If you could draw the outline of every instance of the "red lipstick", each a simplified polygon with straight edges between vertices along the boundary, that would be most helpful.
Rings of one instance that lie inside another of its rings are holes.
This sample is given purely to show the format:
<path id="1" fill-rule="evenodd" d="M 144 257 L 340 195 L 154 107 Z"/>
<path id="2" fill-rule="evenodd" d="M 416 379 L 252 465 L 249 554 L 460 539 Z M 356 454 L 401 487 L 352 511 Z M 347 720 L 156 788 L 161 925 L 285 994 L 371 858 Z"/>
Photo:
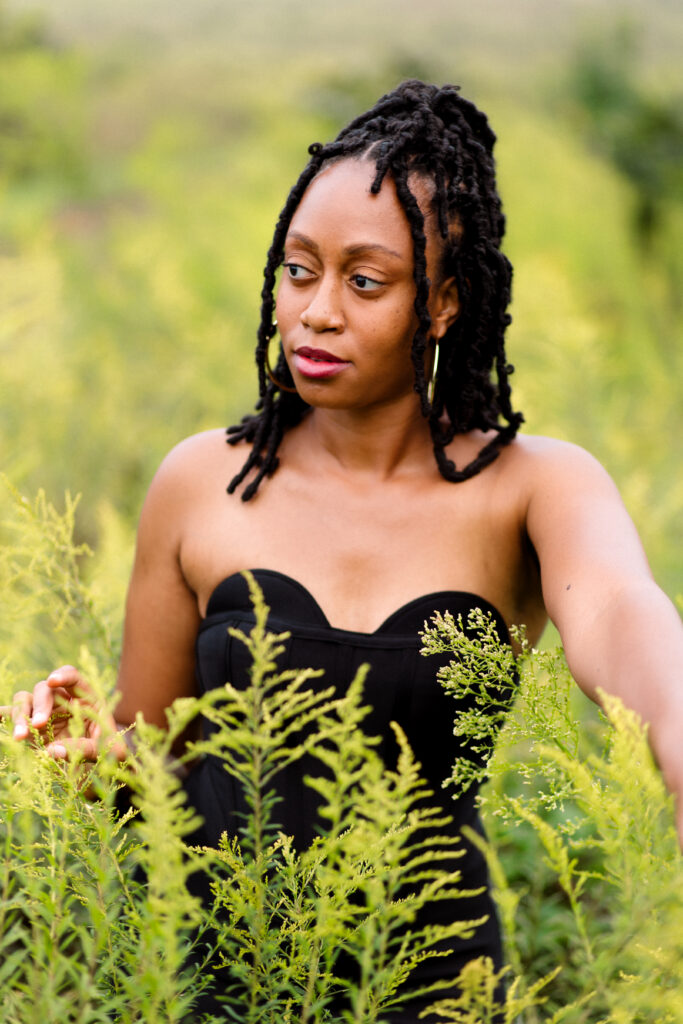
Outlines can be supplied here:
<path id="1" fill-rule="evenodd" d="M 294 366 L 301 375 L 310 379 L 322 379 L 337 375 L 350 363 L 325 350 L 303 346 L 295 350 L 293 357 Z"/>

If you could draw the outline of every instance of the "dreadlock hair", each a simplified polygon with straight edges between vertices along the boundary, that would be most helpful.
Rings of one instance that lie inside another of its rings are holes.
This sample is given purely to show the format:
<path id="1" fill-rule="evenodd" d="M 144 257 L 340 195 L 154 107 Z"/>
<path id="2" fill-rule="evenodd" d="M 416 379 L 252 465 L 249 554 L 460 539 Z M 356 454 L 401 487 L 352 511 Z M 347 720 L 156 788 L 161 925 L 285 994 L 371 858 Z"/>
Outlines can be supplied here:
<path id="1" fill-rule="evenodd" d="M 511 319 L 506 310 L 509 303 L 512 267 L 499 248 L 506 224 L 497 190 L 492 152 L 496 138 L 484 114 L 459 94 L 458 87 L 447 85 L 441 88 L 410 79 L 382 97 L 372 109 L 353 120 L 331 143 L 310 145 L 310 160 L 291 191 L 278 220 L 265 267 L 256 358 L 260 391 L 255 413 L 228 429 L 228 443 L 246 440 L 253 446 L 240 472 L 231 480 L 227 491 L 232 494 L 254 467 L 258 471 L 241 496 L 246 502 L 255 494 L 262 479 L 273 474 L 279 465 L 277 451 L 284 431 L 299 423 L 310 407 L 295 391 L 282 347 L 272 376 L 267 369 L 268 347 L 274 332 L 273 318 L 275 275 L 284 258 L 284 245 L 289 224 L 308 186 L 325 165 L 347 158 L 374 160 L 376 172 L 370 191 L 377 194 L 389 173 L 410 226 L 414 252 L 415 310 L 418 323 L 411 348 L 416 390 L 430 427 L 438 469 L 448 481 L 459 482 L 470 478 L 495 459 L 516 434 L 524 417 L 511 408 L 509 377 L 514 370 L 505 357 L 504 332 Z M 423 362 L 431 325 L 427 306 L 430 284 L 426 275 L 424 216 L 408 181 L 413 174 L 433 183 L 432 205 L 443 242 L 442 273 L 455 279 L 460 303 L 459 315 L 439 342 L 438 373 L 430 403 Z M 455 435 L 479 428 L 496 434 L 470 463 L 459 469 L 444 451 Z"/>

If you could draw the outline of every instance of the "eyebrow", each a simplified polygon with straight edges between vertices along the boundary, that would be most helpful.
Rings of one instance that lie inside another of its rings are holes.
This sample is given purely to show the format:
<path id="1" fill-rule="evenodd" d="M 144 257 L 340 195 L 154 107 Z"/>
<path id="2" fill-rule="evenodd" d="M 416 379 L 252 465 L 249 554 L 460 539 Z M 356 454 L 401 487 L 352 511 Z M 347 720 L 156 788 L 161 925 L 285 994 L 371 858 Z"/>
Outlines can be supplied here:
<path id="1" fill-rule="evenodd" d="M 405 259 L 402 254 L 390 248 L 379 243 L 367 242 L 359 242 L 345 248 L 344 252 L 349 255 L 359 255 L 369 252 L 381 252 L 392 256 L 399 259 Z M 291 240 L 296 240 L 314 251 L 319 252 L 319 247 L 315 241 L 301 232 L 295 231 L 289 231 L 286 241 Z"/>

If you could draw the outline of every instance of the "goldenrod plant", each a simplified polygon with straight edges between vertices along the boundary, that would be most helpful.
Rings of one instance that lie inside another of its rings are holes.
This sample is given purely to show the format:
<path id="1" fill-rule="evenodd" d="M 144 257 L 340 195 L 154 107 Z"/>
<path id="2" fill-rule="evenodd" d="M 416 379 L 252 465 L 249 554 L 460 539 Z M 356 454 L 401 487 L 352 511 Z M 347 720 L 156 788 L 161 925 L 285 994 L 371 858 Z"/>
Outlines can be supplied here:
<path id="1" fill-rule="evenodd" d="M 475 931 L 481 922 L 455 919 L 442 929 L 417 927 L 416 914 L 423 902 L 461 895 L 457 840 L 439 836 L 452 794 L 487 776 L 480 797 L 490 840 L 468 836 L 484 848 L 506 934 L 505 1006 L 494 1003 L 501 978 L 488 960 L 471 962 L 462 973 L 458 995 L 433 985 L 433 1013 L 446 1024 L 641 1024 L 683 1022 L 683 876 L 669 801 L 649 752 L 646 734 L 634 715 L 605 695 L 603 715 L 579 724 L 561 651 L 531 652 L 517 634 L 518 656 L 498 642 L 490 620 L 476 612 L 468 623 L 437 615 L 422 635 L 425 650 L 451 650 L 453 663 L 439 675 L 454 699 L 454 729 L 489 765 L 456 765 L 442 793 L 428 795 L 405 737 L 396 730 L 400 752 L 396 768 L 385 768 L 372 737 L 364 735 L 363 670 L 338 694 L 311 670 L 279 673 L 276 660 L 285 637 L 268 631 L 268 611 L 252 579 L 256 622 L 250 634 L 236 634 L 252 655 L 251 685 L 178 702 L 169 710 L 167 731 L 137 721 L 130 757 L 120 763 L 106 742 L 96 765 L 51 760 L 42 750 L 43 740 L 17 744 L 5 723 L 0 734 L 0 840 L 3 850 L 0 908 L 0 1003 L 6 1024 L 217 1021 L 193 1009 L 214 969 L 227 976 L 223 1021 L 380 1024 L 387 1012 L 411 996 L 411 968 L 437 953 L 436 942 Z M 36 623 L 61 627 L 59 643 L 86 629 L 79 659 L 104 707 L 111 708 L 115 647 L 97 600 L 82 574 L 83 548 L 73 540 L 74 503 L 61 514 L 41 497 L 33 503 L 6 489 L 1 577 L 4 607 L 13 613 L 12 628 L 3 632 L 2 697 L 7 698 L 30 660 L 29 636 Z M 250 812 L 237 836 L 225 836 L 218 851 L 195 845 L 195 826 L 171 752 L 197 713 L 214 726 L 207 737 L 190 743 L 182 759 L 216 756 L 244 789 Z M 279 828 L 273 782 L 284 765 L 305 755 L 313 766 L 308 781 L 320 797 L 320 835 L 302 851 Z M 202 906 L 188 883 L 197 871 L 211 880 L 214 908 Z M 500 714 L 491 716 L 483 701 L 483 680 L 500 701 Z M 474 697 L 469 715 L 455 714 L 464 694 Z M 347 1010 L 330 1009 L 339 992 L 345 995 Z"/>
<path id="2" fill-rule="evenodd" d="M 451 649 L 455 659 L 440 673 L 444 687 L 457 699 L 469 693 L 475 697 L 472 715 L 456 717 L 455 730 L 475 750 L 492 744 L 496 723 L 484 710 L 483 687 L 497 686 L 501 693 L 516 696 L 487 769 L 488 781 L 480 798 L 491 842 L 471 836 L 486 852 L 507 939 L 508 961 L 524 990 L 557 966 L 562 968 L 547 989 L 545 1011 L 532 1010 L 524 1019 L 530 1022 L 676 1022 L 683 1019 L 683 866 L 674 827 L 673 806 L 650 754 L 646 731 L 636 715 L 608 694 L 602 694 L 602 715 L 578 720 L 574 705 L 574 686 L 560 649 L 530 652 L 521 634 L 515 636 L 522 654 L 514 661 L 510 650 L 497 644 L 493 625 L 478 611 L 465 623 L 439 615 L 424 633 L 425 652 Z M 483 773 L 470 763 L 456 765 L 447 786 L 461 790 Z M 479 628 L 480 643 L 472 639 L 472 627 Z"/>
<path id="3" fill-rule="evenodd" d="M 424 804 L 427 792 L 404 735 L 396 729 L 400 752 L 396 770 L 386 770 L 376 750 L 377 741 L 365 735 L 361 726 L 368 710 L 362 704 L 364 671 L 360 671 L 343 696 L 335 697 L 331 689 L 312 690 L 305 685 L 315 674 L 309 671 L 277 673 L 276 661 L 286 634 L 274 636 L 267 631 L 267 609 L 253 579 L 249 578 L 257 623 L 249 636 L 234 630 L 232 634 L 248 646 L 253 659 L 251 685 L 243 692 L 231 687 L 198 703 L 217 729 L 209 739 L 191 746 L 188 757 L 201 753 L 216 756 L 244 788 L 251 813 L 238 838 L 225 838 L 218 856 L 216 893 L 222 924 L 219 930 L 220 957 L 232 970 L 235 988 L 227 994 L 236 1019 L 250 1022 L 323 1021 L 332 1019 L 325 1007 L 333 995 L 349 990 L 349 1022 L 381 1021 L 382 1011 L 405 1000 L 411 992 L 410 970 L 428 957 L 436 956 L 435 943 L 457 935 L 471 934 L 477 921 L 455 920 L 448 926 L 412 927 L 417 911 L 425 902 L 458 896 L 459 875 L 453 838 L 437 836 L 445 814 Z M 306 780 L 322 797 L 320 816 L 327 825 L 309 849 L 295 853 L 290 838 L 277 830 L 277 801 L 271 785 L 281 767 L 306 755 L 312 756 L 322 769 Z M 340 972 L 342 962 L 358 964 L 353 982 Z"/>

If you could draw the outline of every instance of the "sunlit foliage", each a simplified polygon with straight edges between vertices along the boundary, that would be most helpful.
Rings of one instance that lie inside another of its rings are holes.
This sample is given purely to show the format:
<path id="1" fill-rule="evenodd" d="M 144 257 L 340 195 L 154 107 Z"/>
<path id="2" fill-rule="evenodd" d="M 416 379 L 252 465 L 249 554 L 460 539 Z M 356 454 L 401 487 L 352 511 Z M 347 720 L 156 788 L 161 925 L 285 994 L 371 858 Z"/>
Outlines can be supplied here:
<path id="1" fill-rule="evenodd" d="M 418 766 L 401 734 L 398 765 L 387 771 L 363 728 L 362 673 L 339 695 L 307 669 L 277 673 L 276 661 L 284 637 L 269 634 L 262 596 L 251 582 L 257 622 L 250 635 L 235 634 L 254 658 L 250 686 L 178 701 L 169 711 L 167 732 L 138 721 L 128 764 L 117 764 L 105 747 L 96 767 L 52 761 L 41 752 L 42 740 L 17 744 L 6 724 L 0 732 L 0 841 L 4 849 L 0 909 L 0 995 L 7 1024 L 36 1020 L 83 1024 L 102 1020 L 203 1021 L 191 1008 L 216 963 L 227 965 L 231 980 L 225 989 L 227 1020 L 342 1024 L 328 1008 L 335 992 L 347 992 L 350 1022 L 371 1024 L 410 993 L 410 972 L 442 937 L 475 930 L 478 922 L 453 920 L 449 926 L 403 931 L 423 902 L 457 893 L 460 880 L 452 839 L 424 841 L 419 832 L 426 823 L 436 832 L 448 811 L 451 788 L 468 786 L 473 774 L 454 765 L 454 777 L 426 803 Z M 570 697 L 571 683 L 559 652 L 524 652 L 516 666 L 484 616 L 472 618 L 480 643 L 451 616 L 436 616 L 424 635 L 425 651 L 452 650 L 454 660 L 439 676 L 456 701 L 469 690 L 474 712 L 454 725 L 465 745 L 484 746 L 496 723 L 476 699 L 483 675 L 504 701 L 510 686 L 518 693 L 489 769 L 482 802 L 491 842 L 472 835 L 488 857 L 508 950 L 506 1024 L 681 1022 L 683 879 L 671 804 L 653 764 L 641 724 L 615 700 L 604 700 L 608 718 L 579 730 Z M 97 598 L 79 576 L 71 507 L 60 517 L 40 499 L 34 508 L 16 498 L 8 513 L 16 556 L 0 563 L 1 590 L 16 607 L 15 626 L 44 617 L 68 631 L 92 622 L 91 644 L 79 654 L 96 692 L 110 706 L 112 653 Z M 195 823 L 169 755 L 175 740 L 199 710 L 218 726 L 209 738 L 190 746 L 186 759 L 211 753 L 243 786 L 251 812 L 238 837 L 226 838 L 217 852 L 187 845 Z M 272 783 L 281 767 L 306 753 L 321 763 L 309 782 L 320 794 L 325 828 L 309 849 L 297 853 L 278 825 Z M 431 992 L 441 1020 L 455 1024 L 498 1024 L 492 964 L 477 960 L 464 970 L 460 997 Z M 200 867 L 214 878 L 216 921 L 185 888 L 189 875 Z M 17 681 L 8 646 L 0 678 L 0 696 L 7 699 Z M 122 784 L 130 790 L 132 807 L 122 817 L 115 804 Z M 352 984 L 340 952 L 360 965 Z M 37 554 L 31 565 L 25 563 L 26 538 Z M 42 595 L 36 607 L 24 598 L 33 592 Z"/>
<path id="2" fill-rule="evenodd" d="M 343 122 L 407 74 L 459 82 L 489 113 L 497 131 L 501 188 L 508 217 L 507 250 L 516 268 L 510 348 L 516 404 L 526 413 L 528 429 L 576 440 L 600 456 L 615 477 L 641 532 L 656 575 L 673 597 L 683 591 L 681 436 L 681 203 L 670 184 L 655 193 L 657 230 L 640 246 L 632 227 L 644 173 L 650 202 L 655 169 L 645 158 L 649 139 L 621 114 L 673 110 L 670 56 L 680 23 L 671 5 L 659 4 L 640 34 L 651 48 L 653 18 L 663 18 L 657 55 L 643 83 L 638 47 L 614 62 L 614 33 L 567 31 L 561 2 L 524 22 L 495 8 L 488 51 L 475 43 L 488 5 L 467 5 L 467 21 L 452 4 L 401 5 L 401 19 L 384 4 L 349 0 L 341 26 L 336 5 L 284 4 L 226 4 L 223 22 L 215 4 L 181 5 L 159 0 L 103 5 L 66 1 L 30 16 L 14 12 L 22 3 L 0 3 L 0 467 L 10 478 L 0 494 L 0 698 L 34 682 L 58 663 L 78 661 L 103 697 L 112 693 L 137 513 L 155 466 L 173 443 L 192 431 L 235 421 L 255 400 L 253 353 L 262 264 L 275 217 L 313 139 L 329 139 Z M 681 878 L 669 808 L 639 729 L 622 709 L 607 707 L 613 730 L 575 694 L 559 652 L 525 655 L 518 693 L 484 791 L 489 861 L 507 937 L 510 991 L 507 1021 L 630 1024 L 681 1021 Z M 113 805 L 117 775 L 103 758 L 99 802 L 83 800 L 80 769 L 66 770 L 2 737 L 0 840 L 3 844 L 0 973 L 5 1021 L 181 1020 L 197 991 L 198 974 L 178 972 L 199 925 L 197 906 L 184 894 L 189 820 L 165 760 L 170 738 L 149 730 L 130 782 L 144 816 L 118 822 Z M 326 843 L 304 863 L 268 833 L 259 862 L 253 838 L 218 853 L 216 872 L 241 871 L 241 888 L 218 887 L 222 901 L 289 899 L 293 917 L 291 978 L 307 995 L 292 1019 L 324 1020 L 325 969 L 310 990 L 312 950 L 325 937 L 310 924 L 327 899 L 323 869 L 344 859 L 339 823 L 353 808 L 350 788 Z M 508 657 L 491 636 L 476 650 L 445 620 L 433 640 L 457 648 L 461 665 L 446 685 L 477 686 L 465 670 L 491 658 L 501 686 L 510 685 Z M 442 1021 L 481 1024 L 490 1019 L 491 972 L 475 964 L 463 981 L 463 1000 L 441 1006 Z M 382 776 L 370 742 L 348 750 L 365 764 L 376 793 L 407 800 L 417 772 L 406 749 L 401 780 Z M 239 960 L 239 948 L 283 953 L 255 911 L 254 932 L 222 934 L 226 957 Z M 457 723 L 475 745 L 488 743 L 476 714 Z M 359 691 L 357 704 L 337 708 L 334 730 L 362 715 Z M 319 890 L 306 906 L 294 898 L 317 870 Z M 466 763 L 436 800 L 447 808 L 453 786 L 468 783 Z M 359 923 L 357 903 L 334 929 Z M 117 35 L 117 18 L 133 26 Z M 378 830 L 377 848 L 390 852 Z"/>

